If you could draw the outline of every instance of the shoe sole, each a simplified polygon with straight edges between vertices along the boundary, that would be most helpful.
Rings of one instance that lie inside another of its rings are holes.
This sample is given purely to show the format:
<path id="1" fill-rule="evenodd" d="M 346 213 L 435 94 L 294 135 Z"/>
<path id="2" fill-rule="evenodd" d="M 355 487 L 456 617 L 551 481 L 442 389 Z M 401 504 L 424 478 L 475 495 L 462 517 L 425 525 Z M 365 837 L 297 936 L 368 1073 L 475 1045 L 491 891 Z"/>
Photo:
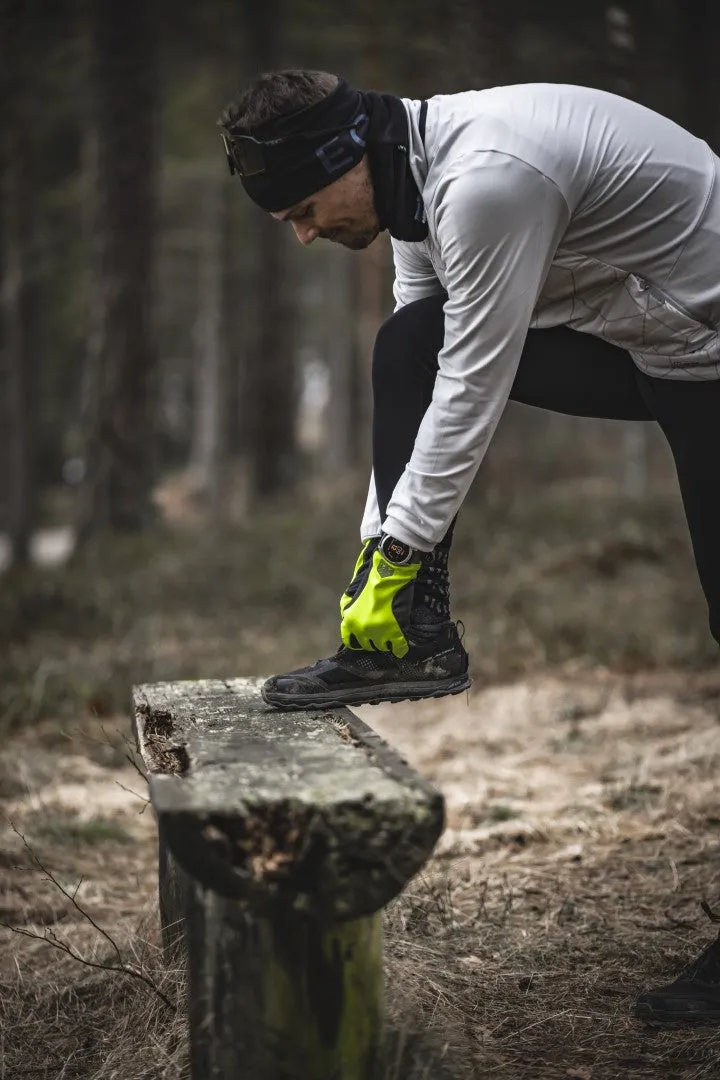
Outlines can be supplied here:
<path id="1" fill-rule="evenodd" d="M 707 1024 L 716 1024 L 720 1022 L 720 1010 L 712 1011 L 704 1011 L 700 1013 L 672 1011 L 657 1009 L 648 1003 L 635 1004 L 631 1009 L 631 1016 L 651 1026 L 676 1027 L 701 1026 Z"/>
<path id="2" fill-rule="evenodd" d="M 387 703 L 392 704 L 410 700 L 419 700 L 437 698 L 459 694 L 468 689 L 473 681 L 468 675 L 436 683 L 431 686 L 425 683 L 400 683 L 390 687 L 370 687 L 347 690 L 329 691 L 324 694 L 315 693 L 304 695 L 294 695 L 261 691 L 263 699 L 267 704 L 287 710 L 296 710 L 312 708 L 326 708 L 342 705 L 374 705 Z"/>

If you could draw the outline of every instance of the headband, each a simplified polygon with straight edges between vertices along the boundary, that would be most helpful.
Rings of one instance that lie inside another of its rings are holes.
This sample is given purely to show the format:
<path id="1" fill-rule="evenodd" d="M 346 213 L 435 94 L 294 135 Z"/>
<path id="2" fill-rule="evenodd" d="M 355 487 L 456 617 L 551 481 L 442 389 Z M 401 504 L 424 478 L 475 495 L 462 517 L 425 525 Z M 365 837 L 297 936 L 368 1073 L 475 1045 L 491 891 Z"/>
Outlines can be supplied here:
<path id="1" fill-rule="evenodd" d="M 222 135 L 231 173 L 239 175 L 246 192 L 255 203 L 268 212 L 286 209 L 338 179 L 361 161 L 365 153 L 370 118 L 363 94 L 340 79 L 338 86 L 326 97 L 303 109 L 271 119 L 254 130 L 252 135 L 227 129 Z"/>

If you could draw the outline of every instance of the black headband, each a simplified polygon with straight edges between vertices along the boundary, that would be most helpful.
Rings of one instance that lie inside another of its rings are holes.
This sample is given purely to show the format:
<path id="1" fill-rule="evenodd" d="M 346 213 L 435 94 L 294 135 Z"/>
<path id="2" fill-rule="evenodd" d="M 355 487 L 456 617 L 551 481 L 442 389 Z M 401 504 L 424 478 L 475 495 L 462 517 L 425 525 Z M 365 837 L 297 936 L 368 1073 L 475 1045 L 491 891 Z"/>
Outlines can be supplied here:
<path id="1" fill-rule="evenodd" d="M 323 99 L 301 110 L 272 119 L 254 130 L 252 135 L 227 130 L 223 135 L 230 171 L 239 175 L 247 193 L 262 209 L 271 212 L 287 209 L 333 182 L 360 162 L 366 151 L 367 134 L 370 120 L 362 93 L 341 79 L 336 89 Z"/>

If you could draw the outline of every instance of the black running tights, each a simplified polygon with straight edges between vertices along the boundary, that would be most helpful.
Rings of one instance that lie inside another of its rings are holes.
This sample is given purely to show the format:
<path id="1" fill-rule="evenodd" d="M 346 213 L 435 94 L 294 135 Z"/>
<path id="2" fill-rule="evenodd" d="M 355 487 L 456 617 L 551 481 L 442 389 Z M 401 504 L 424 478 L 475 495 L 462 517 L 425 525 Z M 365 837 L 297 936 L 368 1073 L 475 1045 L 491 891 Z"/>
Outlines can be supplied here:
<path id="1" fill-rule="evenodd" d="M 692 381 L 651 378 L 638 370 L 627 352 L 598 338 L 562 327 L 529 331 L 510 399 L 558 413 L 599 418 L 658 421 L 673 454 L 699 576 L 709 608 L 711 633 L 720 644 L 720 380 Z M 380 513 L 384 518 L 390 497 L 411 456 L 417 432 L 432 395 L 444 333 L 443 296 L 438 296 L 410 303 L 388 319 L 378 331 L 373 358 L 373 460 Z M 452 527 L 445 542 L 451 541 Z"/>

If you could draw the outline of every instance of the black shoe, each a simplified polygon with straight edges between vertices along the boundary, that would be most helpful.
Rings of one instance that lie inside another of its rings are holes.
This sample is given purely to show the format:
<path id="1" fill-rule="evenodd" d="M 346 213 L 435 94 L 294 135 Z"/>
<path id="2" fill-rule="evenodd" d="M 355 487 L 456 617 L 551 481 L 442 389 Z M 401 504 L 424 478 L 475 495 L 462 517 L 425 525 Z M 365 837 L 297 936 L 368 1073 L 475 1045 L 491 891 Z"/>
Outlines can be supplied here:
<path id="1" fill-rule="evenodd" d="M 389 653 L 349 649 L 342 646 L 334 656 L 319 661 L 312 665 L 267 679 L 262 689 L 262 697 L 266 703 L 280 708 L 293 709 L 369 704 L 438 697 L 460 693 L 472 684 L 468 674 L 468 656 L 462 645 L 456 624 L 451 621 L 423 628 L 423 644 L 413 644 L 404 658 L 397 658 Z"/>
<path id="2" fill-rule="evenodd" d="M 708 946 L 695 961 L 682 970 L 675 981 L 639 996 L 632 1009 L 633 1016 L 650 1024 L 675 1025 L 696 1025 L 720 1022 L 720 935 Z M 713 920 L 720 922 L 720 916 L 714 916 L 707 905 L 703 904 L 703 908 Z"/>

